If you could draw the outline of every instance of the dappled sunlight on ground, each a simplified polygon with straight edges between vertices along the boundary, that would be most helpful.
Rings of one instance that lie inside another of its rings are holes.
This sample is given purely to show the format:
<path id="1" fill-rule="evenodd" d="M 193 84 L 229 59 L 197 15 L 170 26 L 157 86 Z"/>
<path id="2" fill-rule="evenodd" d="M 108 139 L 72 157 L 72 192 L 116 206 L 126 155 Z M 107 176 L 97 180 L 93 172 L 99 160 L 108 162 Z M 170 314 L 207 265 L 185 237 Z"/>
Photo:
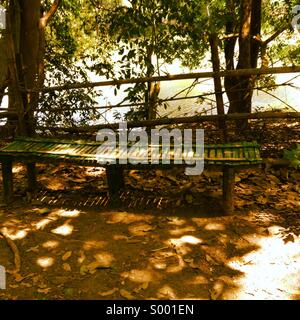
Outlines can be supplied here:
<path id="1" fill-rule="evenodd" d="M 60 209 L 58 210 L 53 212 L 54 215 L 57 215 L 61 217 L 70 217 L 72 218 L 79 217 L 79 216 L 81 212 L 78 210 L 68 210 Z"/>
<path id="2" fill-rule="evenodd" d="M 68 223 L 65 224 L 60 226 L 50 231 L 53 233 L 65 236 L 70 235 L 73 231 L 74 227 L 73 226 L 68 224 Z"/>
<path id="3" fill-rule="evenodd" d="M 43 268 L 45 269 L 48 268 L 53 265 L 55 260 L 51 257 L 41 257 L 37 259 L 37 264 Z"/>
<path id="4" fill-rule="evenodd" d="M 175 246 L 181 246 L 181 245 L 186 243 L 190 244 L 194 244 L 194 245 L 198 244 L 202 242 L 202 240 L 195 238 L 197 237 L 191 236 L 187 236 L 187 235 L 177 239 L 171 239 L 170 242 L 172 244 Z"/>
<path id="5" fill-rule="evenodd" d="M 92 168 L 94 167 L 87 167 L 85 173 L 87 174 L 85 175 L 98 177 L 100 176 L 104 176 L 106 172 L 107 171 L 103 168 L 99 167 Z"/>
<path id="6" fill-rule="evenodd" d="M 50 240 L 45 242 L 41 245 L 45 248 L 50 250 L 53 249 L 57 248 L 59 245 L 59 241 L 54 240 Z"/>
<path id="7" fill-rule="evenodd" d="M 143 221 L 143 222 L 150 221 L 153 219 L 153 216 L 149 215 L 140 214 L 136 214 L 125 212 L 111 212 L 113 213 L 108 213 L 106 214 L 108 218 L 106 223 L 109 224 L 116 224 L 121 223 L 126 224 L 130 224 L 134 222 L 138 222 Z"/>
<path id="8" fill-rule="evenodd" d="M 148 283 L 160 280 L 161 278 L 161 276 L 156 272 L 150 269 L 151 270 L 143 270 L 133 269 L 133 270 L 122 272 L 121 275 L 124 279 L 127 279 L 133 282 L 142 283 Z"/>
<path id="9" fill-rule="evenodd" d="M 187 227 L 180 228 L 178 227 L 169 231 L 171 235 L 175 236 L 179 236 L 187 233 L 196 231 L 195 227 L 191 226 L 187 226 Z"/>
<path id="10" fill-rule="evenodd" d="M 0 299 L 214 299 L 300 299 L 299 181 L 300 175 L 296 170 L 288 173 L 284 170 L 268 173 L 248 171 L 237 175 L 235 207 L 236 216 L 221 216 L 219 203 L 221 196 L 220 173 L 206 172 L 198 177 L 186 177 L 180 170 L 170 171 L 155 170 L 143 173 L 133 169 L 126 177 L 127 189 L 121 192 L 117 198 L 110 198 L 106 192 L 105 171 L 101 168 L 90 168 L 66 166 L 51 166 L 39 165 L 39 182 L 42 186 L 37 201 L 26 205 L 25 174 L 17 164 L 13 169 L 18 178 L 16 203 L 10 208 L 0 208 L 0 263 L 10 270 L 14 270 L 15 254 L 6 240 L 10 239 L 18 247 L 21 265 L 18 276 L 8 275 L 6 292 L 0 290 Z"/>
<path id="11" fill-rule="evenodd" d="M 100 249 L 104 248 L 107 244 L 107 242 L 105 241 L 92 240 L 89 240 L 85 241 L 83 245 L 83 249 L 87 251 L 94 249 Z"/>
<path id="12" fill-rule="evenodd" d="M 21 172 L 23 170 L 23 166 L 19 165 L 15 165 L 14 167 L 13 165 L 13 174 L 15 174 Z"/>
<path id="13" fill-rule="evenodd" d="M 225 226 L 219 223 L 209 223 L 205 226 L 205 230 L 212 230 L 223 231 L 225 230 Z"/>
<path id="14" fill-rule="evenodd" d="M 33 225 L 37 230 L 41 229 L 44 229 L 47 225 L 51 223 L 55 220 L 57 219 L 50 219 L 46 218 L 44 219 L 43 219 L 33 224 L 35 225 Z"/>
<path id="15" fill-rule="evenodd" d="M 291 299 L 299 297 L 300 263 L 300 239 L 295 235 L 286 238 L 284 234 L 285 228 L 275 222 L 276 216 L 257 211 L 240 216 L 218 217 L 209 217 L 191 214 L 172 213 L 150 210 L 146 212 L 72 209 L 67 207 L 42 207 L 29 205 L 8 214 L 3 210 L 0 216 L 1 232 L 14 241 L 19 251 L 21 263 L 20 277 L 15 278 L 8 275 L 8 291 L 0 293 L 1 298 L 58 299 L 257 299 Z M 0 264 L 12 269 L 14 260 L 11 250 L 0 236 Z"/>
<path id="16" fill-rule="evenodd" d="M 7 228 L 5 227 L 1 229 L 2 233 L 9 237 L 11 240 L 15 240 L 22 239 L 26 237 L 28 233 L 28 229 L 19 230 L 15 230 L 15 228 Z"/>
<path id="17" fill-rule="evenodd" d="M 257 250 L 244 255 L 241 259 L 233 259 L 227 263 L 229 266 L 244 273 L 244 276 L 235 281 L 239 289 L 233 292 L 229 292 L 223 297 L 227 299 L 292 299 L 294 295 L 300 294 L 299 288 L 300 278 L 300 260 L 299 258 L 300 242 L 299 238 L 293 242 L 284 243 L 283 239 L 277 238 L 275 234 L 268 237 L 258 236 L 252 239 L 261 247 Z M 247 238 L 251 241 L 250 237 Z"/>

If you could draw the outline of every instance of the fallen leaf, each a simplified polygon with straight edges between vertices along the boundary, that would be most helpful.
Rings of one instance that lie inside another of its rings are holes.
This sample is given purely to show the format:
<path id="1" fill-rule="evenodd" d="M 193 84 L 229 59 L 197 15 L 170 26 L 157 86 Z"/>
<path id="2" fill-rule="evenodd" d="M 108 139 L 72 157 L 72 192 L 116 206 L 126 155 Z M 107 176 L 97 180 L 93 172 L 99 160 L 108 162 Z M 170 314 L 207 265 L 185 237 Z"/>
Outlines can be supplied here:
<path id="1" fill-rule="evenodd" d="M 181 206 L 181 199 L 178 199 L 175 204 L 175 206 L 176 208 Z"/>
<path id="2" fill-rule="evenodd" d="M 268 199 L 262 196 L 260 196 L 257 198 L 257 202 L 260 204 L 264 205 L 268 203 Z"/>
<path id="3" fill-rule="evenodd" d="M 97 269 L 107 269 L 112 267 L 109 265 L 104 265 L 102 261 L 93 261 L 93 262 L 87 265 L 82 265 L 80 268 L 80 274 L 83 275 L 84 275 L 88 273 L 93 274 L 95 273 Z"/>
<path id="4" fill-rule="evenodd" d="M 26 249 L 26 252 L 37 252 L 35 253 L 39 252 L 39 248 L 38 250 L 39 246 L 40 245 L 38 245 L 34 247 L 30 247 L 27 251 Z"/>
<path id="5" fill-rule="evenodd" d="M 133 290 L 135 293 L 138 293 L 142 290 L 146 290 L 149 286 L 149 282 L 145 282 L 143 283 Z"/>
<path id="6" fill-rule="evenodd" d="M 32 280 L 35 286 L 39 281 L 41 281 L 43 279 L 41 275 L 37 275 L 33 277 Z"/>
<path id="7" fill-rule="evenodd" d="M 64 294 L 67 296 L 72 296 L 74 293 L 74 289 L 72 288 L 65 288 L 64 290 Z"/>
<path id="8" fill-rule="evenodd" d="M 96 269 L 106 269 L 112 267 L 109 265 L 104 265 L 103 262 L 99 261 L 95 261 L 93 262 L 86 266 L 88 267 L 87 268 L 88 272 L 92 274 L 96 272 Z"/>
<path id="9" fill-rule="evenodd" d="M 221 299 L 221 298 L 223 291 L 224 287 L 224 283 L 223 282 L 218 280 L 217 282 L 216 280 L 216 282 L 211 290 L 209 290 L 210 294 L 211 301 L 212 300 L 216 300 Z"/>
<path id="10" fill-rule="evenodd" d="M 68 251 L 62 256 L 62 260 L 65 261 L 71 257 L 72 253 L 72 251 Z"/>
<path id="11" fill-rule="evenodd" d="M 194 260 L 191 258 L 183 258 L 183 261 L 187 263 L 193 263 Z"/>
<path id="12" fill-rule="evenodd" d="M 148 223 L 141 222 L 130 226 L 128 229 L 129 232 L 135 236 L 145 236 L 147 233 L 148 232 L 153 230 L 154 228 L 153 226 Z"/>
<path id="13" fill-rule="evenodd" d="M 22 281 L 21 286 L 29 288 L 32 287 L 32 284 L 24 282 L 23 283 Z"/>
<path id="14" fill-rule="evenodd" d="M 268 181 L 269 179 L 271 183 L 276 184 L 281 184 L 281 182 L 276 176 L 272 175 L 268 175 Z"/>
<path id="15" fill-rule="evenodd" d="M 14 277 L 16 282 L 20 282 L 24 280 L 25 278 L 26 277 L 19 275 L 21 274 L 15 274 Z"/>
<path id="16" fill-rule="evenodd" d="M 156 170 L 155 171 L 156 176 L 161 177 L 163 176 L 163 174 L 162 170 L 158 170 L 160 169 Z"/>
<path id="17" fill-rule="evenodd" d="M 111 254 L 111 253 L 106 252 L 102 252 L 94 255 L 95 260 L 99 263 L 99 268 L 100 266 L 106 268 L 112 267 L 111 266 L 114 259 Z"/>
<path id="18" fill-rule="evenodd" d="M 207 253 L 205 257 L 207 262 L 213 264 L 214 265 L 218 265 L 218 263 L 209 255 Z"/>
<path id="19" fill-rule="evenodd" d="M 85 254 L 83 250 L 80 250 L 79 253 L 80 257 L 79 255 L 78 262 L 80 264 L 84 263 L 83 262 L 86 258 Z"/>
<path id="20" fill-rule="evenodd" d="M 82 178 L 78 178 L 76 179 L 71 179 L 74 181 L 79 183 L 86 182 L 86 179 Z"/>
<path id="21" fill-rule="evenodd" d="M 88 265 L 82 265 L 80 268 L 80 274 L 82 275 L 86 275 L 89 271 L 88 267 L 86 266 Z"/>
<path id="22" fill-rule="evenodd" d="M 51 290 L 51 288 L 46 288 L 44 289 L 38 289 L 36 290 L 40 293 L 48 294 Z"/>
<path id="23" fill-rule="evenodd" d="M 235 205 L 238 207 L 242 207 L 247 206 L 252 204 L 252 201 L 250 201 L 242 199 L 236 199 L 235 201 Z"/>
<path id="24" fill-rule="evenodd" d="M 186 194 L 185 197 L 185 199 L 188 204 L 192 204 L 194 201 L 194 197 L 190 194 Z"/>
<path id="25" fill-rule="evenodd" d="M 294 240 L 295 240 L 293 235 L 291 233 L 287 235 L 283 240 L 285 244 L 289 242 L 294 242 Z"/>
<path id="26" fill-rule="evenodd" d="M 130 244 L 135 244 L 143 242 L 141 241 L 143 240 L 133 239 L 127 239 L 127 243 Z"/>
<path id="27" fill-rule="evenodd" d="M 66 271 L 71 271 L 72 270 L 70 265 L 68 263 L 64 263 L 63 265 L 63 269 Z"/>
<path id="28" fill-rule="evenodd" d="M 39 288 L 43 289 L 47 287 L 48 286 L 44 283 L 40 283 L 42 284 L 38 285 Z"/>
<path id="29" fill-rule="evenodd" d="M 120 295 L 124 298 L 128 300 L 134 300 L 136 299 L 131 293 L 124 289 L 121 289 L 120 291 Z"/>
<path id="30" fill-rule="evenodd" d="M 43 215 L 45 215 L 51 212 L 51 209 L 47 208 L 40 208 L 36 210 L 38 214 Z"/>
<path id="31" fill-rule="evenodd" d="M 103 297 L 112 295 L 120 289 L 116 288 L 113 288 L 113 289 L 103 292 L 98 292 L 98 295 L 103 296 Z"/>

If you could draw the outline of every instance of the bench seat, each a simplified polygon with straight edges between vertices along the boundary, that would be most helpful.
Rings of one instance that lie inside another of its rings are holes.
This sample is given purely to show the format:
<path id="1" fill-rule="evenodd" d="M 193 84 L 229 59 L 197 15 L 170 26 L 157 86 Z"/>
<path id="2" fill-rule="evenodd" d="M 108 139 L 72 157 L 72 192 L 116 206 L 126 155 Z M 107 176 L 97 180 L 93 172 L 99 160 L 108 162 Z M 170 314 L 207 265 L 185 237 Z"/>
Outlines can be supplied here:
<path id="1" fill-rule="evenodd" d="M 109 189 L 111 193 L 116 193 L 119 189 L 123 187 L 123 168 L 138 168 L 145 169 L 154 166 L 158 167 L 162 169 L 174 166 L 187 166 L 184 162 L 181 164 L 174 163 L 173 158 L 172 150 L 170 150 L 170 164 L 166 165 L 161 163 L 153 164 L 118 164 L 122 155 L 117 155 L 117 164 L 108 164 L 99 163 L 99 160 L 105 161 L 110 159 L 106 152 L 99 153 L 99 149 L 103 142 L 95 142 L 79 140 L 64 140 L 37 138 L 18 137 L 11 143 L 0 150 L 0 160 L 2 164 L 4 198 L 5 202 L 9 202 L 12 197 L 13 188 L 12 175 L 12 162 L 22 162 L 27 163 L 29 190 L 33 191 L 36 185 L 35 168 L 35 163 L 66 163 L 84 166 L 98 166 L 107 168 L 107 174 Z M 204 144 L 204 168 L 214 166 L 223 169 L 223 203 L 224 211 L 228 213 L 233 210 L 233 203 L 234 175 L 235 171 L 251 167 L 258 167 L 262 162 L 259 150 L 259 145 L 254 142 L 235 142 L 237 143 L 215 144 Z M 144 154 L 148 154 L 149 163 L 151 158 L 150 156 L 151 144 Z M 132 156 L 136 160 L 146 159 L 138 154 Z"/>

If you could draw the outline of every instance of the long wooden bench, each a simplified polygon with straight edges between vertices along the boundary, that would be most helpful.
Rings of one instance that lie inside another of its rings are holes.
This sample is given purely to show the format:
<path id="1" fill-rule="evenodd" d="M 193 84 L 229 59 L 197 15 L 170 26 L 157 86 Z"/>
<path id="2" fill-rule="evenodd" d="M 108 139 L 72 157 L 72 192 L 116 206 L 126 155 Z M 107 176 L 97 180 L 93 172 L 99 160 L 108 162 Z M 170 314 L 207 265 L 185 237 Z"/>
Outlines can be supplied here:
<path id="1" fill-rule="evenodd" d="M 35 163 L 64 163 L 96 167 L 106 167 L 107 178 L 110 193 L 117 193 L 120 189 L 124 187 L 123 176 L 123 168 L 129 169 L 133 168 L 144 169 L 155 166 L 161 169 L 168 168 L 179 165 L 171 161 L 170 165 L 160 164 L 141 164 L 137 165 L 127 164 L 107 164 L 99 163 L 99 159 L 105 159 L 105 154 L 101 155 L 98 148 L 101 146 L 101 142 L 91 142 L 79 140 L 60 140 L 37 138 L 19 137 L 5 147 L 0 150 L 0 160 L 2 164 L 3 189 L 4 201 L 10 203 L 13 196 L 13 175 L 12 170 L 14 162 L 19 162 L 26 163 L 28 171 L 28 187 L 29 191 L 34 192 L 37 188 L 35 169 Z M 217 170 L 223 170 L 223 209 L 226 214 L 230 214 L 233 210 L 233 197 L 236 171 L 253 167 L 258 167 L 262 162 L 259 150 L 259 145 L 254 142 L 242 142 L 238 143 L 233 143 L 209 145 L 204 145 L 204 167 L 216 167 Z"/>

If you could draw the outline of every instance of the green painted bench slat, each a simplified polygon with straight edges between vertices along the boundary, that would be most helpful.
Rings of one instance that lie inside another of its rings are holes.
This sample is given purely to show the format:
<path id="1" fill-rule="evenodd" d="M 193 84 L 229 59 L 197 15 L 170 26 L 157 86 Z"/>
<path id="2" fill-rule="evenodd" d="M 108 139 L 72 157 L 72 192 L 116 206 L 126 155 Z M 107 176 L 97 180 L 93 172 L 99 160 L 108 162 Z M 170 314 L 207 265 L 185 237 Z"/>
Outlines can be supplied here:
<path id="1" fill-rule="evenodd" d="M 0 150 L 0 158 L 11 156 L 16 160 L 25 157 L 39 157 L 45 159 L 55 159 L 59 160 L 68 159 L 71 161 L 87 162 L 100 160 L 112 159 L 107 153 L 108 149 L 103 151 L 101 154 L 96 150 L 103 144 L 100 142 L 85 142 L 81 140 L 76 141 L 72 141 L 36 138 L 23 138 L 19 137 L 13 142 Z M 254 142 L 246 142 L 243 143 L 209 144 L 204 145 L 204 163 L 207 165 L 233 165 L 260 164 L 262 161 L 259 151 L 259 145 Z M 129 154 L 132 159 L 139 160 L 151 160 L 151 145 L 149 145 L 148 150 L 136 150 L 130 149 L 131 145 L 129 143 L 128 147 L 131 152 Z M 171 148 L 166 155 L 169 155 L 170 159 L 174 161 L 174 150 Z M 124 158 L 123 154 L 119 157 L 118 153 L 113 154 L 118 158 Z M 160 147 L 159 152 L 161 158 L 162 151 Z M 194 157 L 199 161 L 201 158 Z M 194 145 L 194 156 L 196 149 Z"/>
<path id="2" fill-rule="evenodd" d="M 166 168 L 170 167 L 162 165 L 162 148 L 158 145 L 150 145 L 145 149 L 133 150 L 131 142 L 127 146 L 129 151 L 128 154 L 119 153 L 117 149 L 114 153 L 109 152 L 109 147 L 99 149 L 103 143 L 99 142 L 92 142 L 80 140 L 64 140 L 22 137 L 18 137 L 11 143 L 0 150 L 0 160 L 2 163 L 3 189 L 4 201 L 10 203 L 13 196 L 13 185 L 12 162 L 18 161 L 27 163 L 28 179 L 28 189 L 33 192 L 36 188 L 36 183 L 35 162 L 64 163 L 69 163 L 84 166 L 106 166 L 102 163 L 109 162 L 114 156 L 118 160 L 126 159 L 130 156 L 129 166 L 134 159 L 136 163 L 142 163 L 144 161 L 151 164 L 151 158 L 154 147 L 160 159 L 155 165 Z M 204 144 L 204 166 L 218 166 L 222 168 L 223 172 L 223 208 L 226 214 L 233 212 L 234 177 L 236 168 L 247 168 L 254 165 L 256 167 L 262 163 L 259 150 L 259 145 L 255 142 L 236 142 L 238 143 L 215 144 Z M 114 194 L 124 186 L 123 173 L 123 169 L 118 165 L 111 165 L 108 163 L 106 172 L 110 194 Z M 171 165 L 179 165 L 174 159 L 175 150 L 173 145 L 169 150 L 165 150 L 164 153 L 169 156 Z M 193 145 L 193 160 L 203 160 L 203 158 L 196 157 L 197 146 Z M 140 164 L 139 167 L 147 167 L 146 165 Z M 182 165 L 185 165 L 185 161 L 182 161 Z"/>

